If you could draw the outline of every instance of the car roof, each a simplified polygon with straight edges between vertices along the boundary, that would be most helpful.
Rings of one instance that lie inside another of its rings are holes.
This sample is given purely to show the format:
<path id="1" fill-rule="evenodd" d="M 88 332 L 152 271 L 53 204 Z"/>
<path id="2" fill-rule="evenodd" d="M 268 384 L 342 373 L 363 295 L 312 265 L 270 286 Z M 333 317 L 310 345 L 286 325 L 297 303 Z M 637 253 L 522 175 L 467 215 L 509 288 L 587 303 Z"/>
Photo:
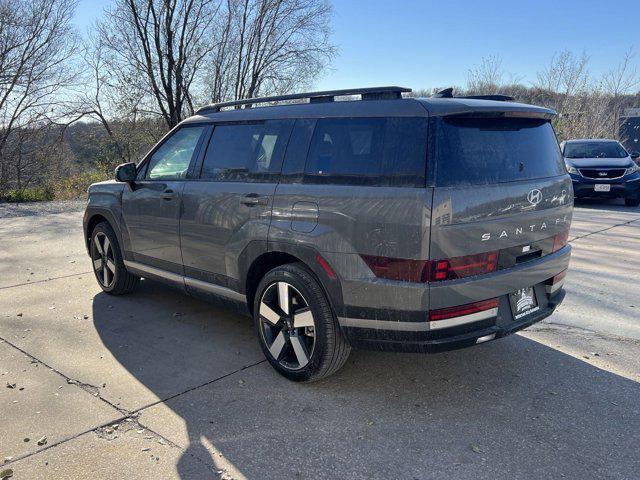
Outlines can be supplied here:
<path id="1" fill-rule="evenodd" d="M 353 100 L 312 103 L 300 103 L 248 108 L 232 109 L 219 111 L 205 110 L 185 120 L 184 123 L 248 121 L 259 120 L 296 118 L 355 117 L 420 117 L 469 114 L 483 112 L 499 112 L 512 113 L 524 117 L 552 118 L 556 112 L 546 108 L 514 102 L 460 98 L 403 98 L 401 99 L 369 100 Z"/>

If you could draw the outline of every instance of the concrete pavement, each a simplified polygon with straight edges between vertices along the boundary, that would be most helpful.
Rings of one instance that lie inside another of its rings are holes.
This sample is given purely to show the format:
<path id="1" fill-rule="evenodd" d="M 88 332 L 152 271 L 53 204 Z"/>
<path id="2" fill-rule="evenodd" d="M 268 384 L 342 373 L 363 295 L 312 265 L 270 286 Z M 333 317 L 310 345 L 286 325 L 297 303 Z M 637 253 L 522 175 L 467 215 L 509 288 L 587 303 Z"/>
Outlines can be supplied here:
<path id="1" fill-rule="evenodd" d="M 11 457 L 1 469 L 13 469 L 13 479 L 63 478 L 294 478 L 435 478 L 594 478 L 637 479 L 640 463 L 636 448 L 640 440 L 640 308 L 636 287 L 640 265 L 640 210 L 617 205 L 586 204 L 576 209 L 571 235 L 574 255 L 566 283 L 567 299 L 554 316 L 520 334 L 466 350 L 430 355 L 354 352 L 343 370 L 323 382 L 307 385 L 292 384 L 276 374 L 263 359 L 250 320 L 186 296 L 173 289 L 146 280 L 132 295 L 114 298 L 101 292 L 90 270 L 80 233 L 81 213 L 70 207 L 59 213 L 52 207 L 43 212 L 25 206 L 28 217 L 13 213 L 0 218 L 0 458 Z"/>

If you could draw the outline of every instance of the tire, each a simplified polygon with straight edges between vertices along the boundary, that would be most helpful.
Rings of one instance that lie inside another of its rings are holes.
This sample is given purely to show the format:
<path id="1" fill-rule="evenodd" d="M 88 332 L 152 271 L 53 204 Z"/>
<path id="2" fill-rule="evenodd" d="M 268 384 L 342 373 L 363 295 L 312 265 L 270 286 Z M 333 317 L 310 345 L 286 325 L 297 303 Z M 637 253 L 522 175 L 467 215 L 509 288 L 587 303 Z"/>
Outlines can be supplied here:
<path id="1" fill-rule="evenodd" d="M 101 222 L 95 226 L 91 234 L 90 254 L 94 273 L 99 284 L 103 291 L 112 295 L 120 295 L 129 293 L 135 289 L 139 282 L 140 278 L 128 272 L 123 262 L 121 251 L 115 233 L 110 225 L 106 222 Z"/>
<path id="2" fill-rule="evenodd" d="M 625 198 L 625 205 L 631 207 L 635 207 L 640 206 L 640 198 Z"/>
<path id="3" fill-rule="evenodd" d="M 325 293 L 315 276 L 302 263 L 293 263 L 274 268 L 265 275 L 258 286 L 254 302 L 254 324 L 262 350 L 273 368 L 289 380 L 303 382 L 316 381 L 333 374 L 343 366 L 349 356 L 351 348 L 344 337 Z"/>

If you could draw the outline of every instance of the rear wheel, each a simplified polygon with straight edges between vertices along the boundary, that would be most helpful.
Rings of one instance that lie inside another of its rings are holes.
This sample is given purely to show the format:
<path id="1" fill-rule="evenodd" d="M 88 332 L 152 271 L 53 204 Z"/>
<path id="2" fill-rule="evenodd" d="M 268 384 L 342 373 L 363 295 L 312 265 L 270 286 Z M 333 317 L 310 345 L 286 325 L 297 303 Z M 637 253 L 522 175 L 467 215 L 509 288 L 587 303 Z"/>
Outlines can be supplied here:
<path id="1" fill-rule="evenodd" d="M 99 284 L 104 292 L 114 295 L 118 295 L 131 292 L 137 285 L 140 278 L 128 272 L 124 264 L 115 233 L 111 227 L 107 222 L 101 222 L 94 228 L 91 238 L 91 257 L 94 273 Z"/>
<path id="2" fill-rule="evenodd" d="M 626 206 L 635 207 L 640 206 L 640 198 L 625 198 L 625 204 Z"/>
<path id="3" fill-rule="evenodd" d="M 288 264 L 274 269 L 267 273 L 260 283 L 254 302 L 254 322 L 262 349 L 269 362 L 281 374 L 292 381 L 309 381 L 318 380 L 334 373 L 344 365 L 350 352 L 350 347 L 343 336 L 327 298 L 319 283 L 312 273 L 303 264 Z"/>

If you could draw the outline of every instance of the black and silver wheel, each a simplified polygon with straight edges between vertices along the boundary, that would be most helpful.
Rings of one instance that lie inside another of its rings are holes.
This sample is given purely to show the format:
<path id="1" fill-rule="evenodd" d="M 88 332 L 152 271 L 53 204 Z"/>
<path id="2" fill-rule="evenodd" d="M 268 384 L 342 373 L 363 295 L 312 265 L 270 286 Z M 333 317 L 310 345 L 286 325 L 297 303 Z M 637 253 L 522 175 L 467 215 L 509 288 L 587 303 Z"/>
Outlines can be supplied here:
<path id="1" fill-rule="evenodd" d="M 115 233 L 109 224 L 105 222 L 100 222 L 94 229 L 91 236 L 91 245 L 90 249 L 92 262 L 94 273 L 99 284 L 104 292 L 116 295 L 127 293 L 133 290 L 140 278 L 129 273 L 124 265 Z"/>
<path id="2" fill-rule="evenodd" d="M 332 374 L 342 366 L 348 357 L 350 348 L 343 336 L 324 292 L 313 274 L 301 264 L 288 264 L 272 270 L 263 278 L 258 289 L 254 306 L 254 317 L 256 328 L 262 348 L 268 360 L 276 370 L 291 380 L 300 381 L 316 380 Z"/>

